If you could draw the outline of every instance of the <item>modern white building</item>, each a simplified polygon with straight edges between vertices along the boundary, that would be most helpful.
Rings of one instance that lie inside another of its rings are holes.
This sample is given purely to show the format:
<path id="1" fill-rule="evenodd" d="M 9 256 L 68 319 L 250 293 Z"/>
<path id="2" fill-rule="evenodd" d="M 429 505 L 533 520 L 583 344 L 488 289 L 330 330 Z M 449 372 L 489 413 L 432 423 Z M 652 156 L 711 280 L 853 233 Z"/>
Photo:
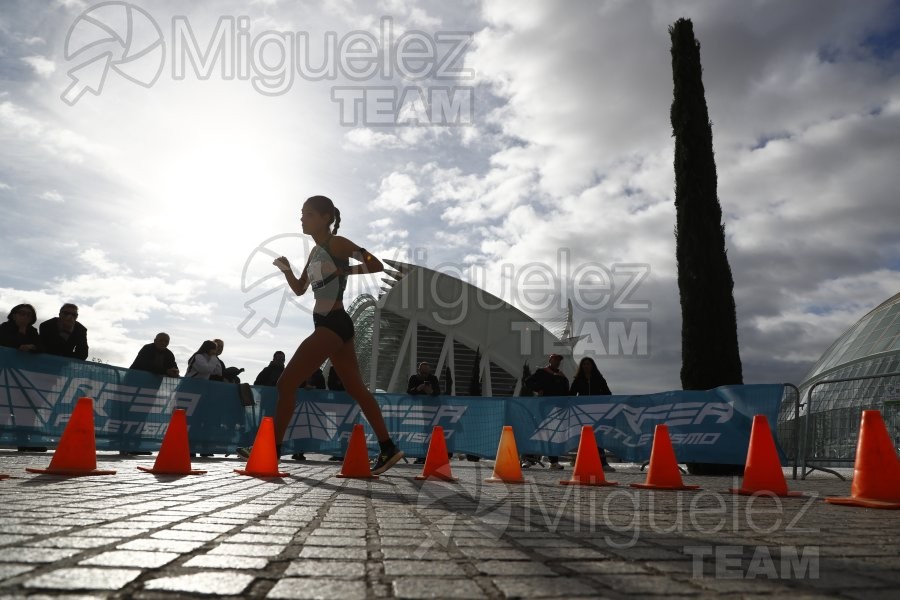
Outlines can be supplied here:
<path id="1" fill-rule="evenodd" d="M 361 371 L 371 388 L 404 393 L 410 375 L 416 372 L 419 361 L 429 361 L 446 394 L 445 367 L 452 373 L 451 395 L 467 395 L 472 378 L 477 349 L 481 355 L 477 369 L 482 383 L 481 396 L 515 396 L 520 391 L 523 366 L 526 362 L 531 371 L 546 365 L 549 353 L 558 353 L 564 357 L 561 368 L 571 382 L 576 368 L 571 351 L 578 338 L 572 338 L 571 307 L 567 312 L 562 331 L 557 335 L 517 308 L 477 287 L 454 277 L 424 267 L 393 261 L 386 261 L 384 284 L 378 299 L 366 293 L 354 299 L 348 310 L 356 328 L 355 342 Z"/>

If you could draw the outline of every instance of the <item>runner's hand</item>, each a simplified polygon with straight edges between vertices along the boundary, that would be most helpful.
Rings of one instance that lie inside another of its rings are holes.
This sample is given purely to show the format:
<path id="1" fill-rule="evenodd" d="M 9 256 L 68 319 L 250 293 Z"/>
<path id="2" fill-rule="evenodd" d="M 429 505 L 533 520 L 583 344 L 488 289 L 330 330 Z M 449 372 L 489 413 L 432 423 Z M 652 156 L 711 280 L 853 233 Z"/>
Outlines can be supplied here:
<path id="1" fill-rule="evenodd" d="M 277 267 L 280 270 L 284 272 L 291 272 L 291 267 L 289 262 L 287 258 L 282 256 L 273 261 L 273 265 Z"/>

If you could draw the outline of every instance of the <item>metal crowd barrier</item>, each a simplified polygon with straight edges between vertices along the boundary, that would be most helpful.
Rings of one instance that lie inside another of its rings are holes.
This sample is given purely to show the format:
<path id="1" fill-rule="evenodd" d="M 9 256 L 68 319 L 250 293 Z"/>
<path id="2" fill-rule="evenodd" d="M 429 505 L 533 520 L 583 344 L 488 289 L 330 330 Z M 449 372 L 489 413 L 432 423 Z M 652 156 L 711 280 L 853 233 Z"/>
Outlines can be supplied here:
<path id="1" fill-rule="evenodd" d="M 900 437 L 900 399 L 884 399 L 884 393 L 887 388 L 885 380 L 900 376 L 900 371 L 886 374 L 829 379 L 816 382 L 807 390 L 805 408 L 803 431 L 800 442 L 801 472 L 802 479 L 816 469 L 846 479 L 841 474 L 822 465 L 846 464 L 851 467 L 854 463 L 862 410 L 881 410 L 890 433 L 896 444 Z M 839 387 L 830 397 L 813 398 L 813 393 L 822 386 L 848 384 Z M 833 400 L 829 409 L 822 408 L 826 400 Z"/>
<path id="2" fill-rule="evenodd" d="M 800 453 L 800 438 L 802 434 L 800 427 L 800 410 L 801 406 L 799 390 L 795 384 L 785 383 L 782 399 L 782 405 L 792 402 L 794 416 L 792 420 L 783 421 L 779 418 L 776 429 L 778 442 L 792 464 L 793 470 L 793 479 L 797 479 L 798 464 Z M 779 416 L 786 411 L 780 409 Z"/>

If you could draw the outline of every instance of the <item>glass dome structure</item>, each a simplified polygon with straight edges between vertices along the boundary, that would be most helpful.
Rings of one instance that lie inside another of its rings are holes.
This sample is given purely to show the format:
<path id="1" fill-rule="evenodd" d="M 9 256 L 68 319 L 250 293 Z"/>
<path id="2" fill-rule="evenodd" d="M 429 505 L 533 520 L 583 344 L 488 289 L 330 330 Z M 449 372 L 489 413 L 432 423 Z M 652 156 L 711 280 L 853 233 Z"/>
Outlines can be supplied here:
<path id="1" fill-rule="evenodd" d="M 890 434 L 900 447 L 900 376 L 894 374 L 900 372 L 900 294 L 896 294 L 865 315 L 839 337 L 823 354 L 799 386 L 800 412 L 802 418 L 795 424 L 795 402 L 784 402 L 779 420 L 779 431 L 782 436 L 794 439 L 781 440 L 786 448 L 797 437 L 791 434 L 799 427 L 807 428 L 806 455 L 815 460 L 831 461 L 837 463 L 852 462 L 854 458 L 862 410 L 871 409 L 881 410 Z M 804 422 L 808 409 L 811 420 L 809 424 Z"/>

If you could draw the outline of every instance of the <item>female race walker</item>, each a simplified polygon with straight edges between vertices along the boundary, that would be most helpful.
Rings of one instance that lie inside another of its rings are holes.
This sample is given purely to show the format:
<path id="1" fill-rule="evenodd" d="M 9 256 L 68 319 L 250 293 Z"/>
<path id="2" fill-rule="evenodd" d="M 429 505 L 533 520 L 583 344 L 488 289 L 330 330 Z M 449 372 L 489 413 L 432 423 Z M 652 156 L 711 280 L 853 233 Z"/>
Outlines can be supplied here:
<path id="1" fill-rule="evenodd" d="M 314 196 L 307 199 L 302 208 L 301 223 L 303 233 L 311 236 L 316 244 L 299 279 L 294 274 L 287 258 L 279 257 L 272 263 L 283 272 L 292 291 L 300 297 L 311 286 L 315 300 L 313 320 L 315 328 L 313 333 L 301 343 L 279 378 L 277 384 L 278 399 L 274 421 L 275 433 L 279 448 L 295 409 L 296 391 L 328 357 L 344 385 L 345 389 L 358 404 L 379 440 L 380 452 L 372 468 L 373 474 L 380 474 L 388 470 L 404 456 L 391 439 L 378 404 L 362 381 L 353 342 L 354 334 L 353 322 L 345 310 L 342 301 L 348 275 L 380 272 L 384 270 L 383 263 L 348 239 L 336 235 L 341 219 L 340 212 L 328 197 Z M 349 261 L 351 257 L 360 262 L 350 267 Z"/>

